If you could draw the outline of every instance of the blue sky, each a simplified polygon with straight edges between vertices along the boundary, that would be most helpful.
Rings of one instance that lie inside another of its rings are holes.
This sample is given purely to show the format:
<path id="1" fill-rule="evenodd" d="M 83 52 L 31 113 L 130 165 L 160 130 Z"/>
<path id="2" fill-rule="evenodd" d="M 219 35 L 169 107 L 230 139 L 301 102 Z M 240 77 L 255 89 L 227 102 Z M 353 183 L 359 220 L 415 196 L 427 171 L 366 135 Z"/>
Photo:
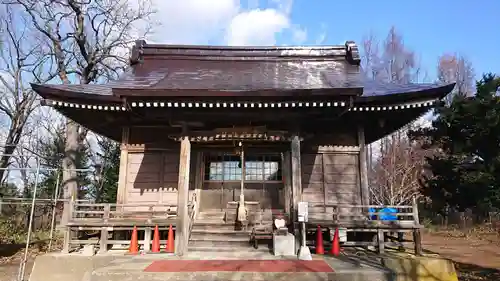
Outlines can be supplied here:
<path id="1" fill-rule="evenodd" d="M 162 27 L 156 29 L 157 33 L 149 41 L 165 43 L 188 44 L 241 45 L 317 45 L 343 44 L 347 40 L 353 40 L 360 45 L 363 37 L 371 32 L 377 36 L 379 40 L 383 40 L 393 25 L 403 37 L 406 46 L 415 51 L 419 58 L 423 68 L 434 81 L 438 57 L 444 53 L 458 53 L 465 56 L 472 62 L 477 77 L 488 71 L 500 74 L 500 0 L 481 0 L 477 1 L 465 0 L 408 0 L 404 1 L 386 0 L 360 0 L 354 1 L 322 0 L 152 0 L 157 12 L 156 19 Z"/>
<path id="2" fill-rule="evenodd" d="M 364 0 L 352 1 L 320 0 L 296 0 L 293 4 L 291 14 L 292 20 L 307 29 L 308 37 L 306 44 L 314 44 L 316 39 L 324 32 L 327 34 L 323 44 L 337 44 L 347 40 L 353 40 L 360 43 L 364 35 L 372 31 L 382 40 L 393 25 L 403 35 L 406 45 L 415 51 L 419 56 L 423 65 L 430 75 L 435 75 L 435 67 L 438 56 L 445 52 L 459 52 L 472 61 L 477 76 L 484 72 L 490 72 L 500 73 L 500 0 L 481 0 L 477 1 L 455 0 L 441 0 L 397 1 L 393 0 L 375 1 Z"/>

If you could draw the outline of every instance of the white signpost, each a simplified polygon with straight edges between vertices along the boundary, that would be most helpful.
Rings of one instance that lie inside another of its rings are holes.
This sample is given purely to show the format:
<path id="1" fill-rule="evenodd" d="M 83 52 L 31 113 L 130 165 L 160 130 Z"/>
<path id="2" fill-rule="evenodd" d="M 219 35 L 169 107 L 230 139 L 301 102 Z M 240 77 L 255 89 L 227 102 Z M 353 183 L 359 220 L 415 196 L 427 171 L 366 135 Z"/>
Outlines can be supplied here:
<path id="1" fill-rule="evenodd" d="M 306 226 L 305 224 L 308 220 L 308 202 L 299 202 L 298 205 L 298 221 L 302 223 L 302 244 L 299 251 L 299 256 L 297 257 L 301 260 L 312 260 L 312 256 L 309 249 L 306 244 Z"/>
<path id="2" fill-rule="evenodd" d="M 308 202 L 299 202 L 298 205 L 298 218 L 299 222 L 308 222 Z"/>

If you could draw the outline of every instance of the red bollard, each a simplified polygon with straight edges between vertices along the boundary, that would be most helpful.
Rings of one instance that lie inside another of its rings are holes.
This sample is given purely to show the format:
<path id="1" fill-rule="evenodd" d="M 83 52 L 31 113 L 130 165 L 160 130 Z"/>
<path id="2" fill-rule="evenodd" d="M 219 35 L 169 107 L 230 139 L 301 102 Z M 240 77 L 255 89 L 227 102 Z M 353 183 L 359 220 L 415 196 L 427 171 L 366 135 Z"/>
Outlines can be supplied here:
<path id="1" fill-rule="evenodd" d="M 315 243 L 316 249 L 316 254 L 324 254 L 324 248 L 323 241 L 322 230 L 320 226 L 318 224 L 317 230 L 316 245 Z"/>
<path id="2" fill-rule="evenodd" d="M 169 228 L 167 240 L 166 252 L 169 253 L 174 253 L 174 236 L 173 232 L 172 225 L 170 225 Z"/>
<path id="3" fill-rule="evenodd" d="M 160 251 L 160 243 L 159 230 L 158 225 L 156 225 L 154 231 L 154 233 L 152 245 L 152 252 L 155 253 L 159 253 Z"/>
<path id="4" fill-rule="evenodd" d="M 138 244 L 138 238 L 137 229 L 135 225 L 132 232 L 132 235 L 129 248 L 128 253 L 133 255 L 138 254 L 139 245 Z"/>
<path id="5" fill-rule="evenodd" d="M 334 256 L 338 256 L 340 254 L 339 237 L 339 231 L 337 227 L 335 230 L 335 231 L 332 243 L 332 247 L 330 253 L 330 254 Z"/>

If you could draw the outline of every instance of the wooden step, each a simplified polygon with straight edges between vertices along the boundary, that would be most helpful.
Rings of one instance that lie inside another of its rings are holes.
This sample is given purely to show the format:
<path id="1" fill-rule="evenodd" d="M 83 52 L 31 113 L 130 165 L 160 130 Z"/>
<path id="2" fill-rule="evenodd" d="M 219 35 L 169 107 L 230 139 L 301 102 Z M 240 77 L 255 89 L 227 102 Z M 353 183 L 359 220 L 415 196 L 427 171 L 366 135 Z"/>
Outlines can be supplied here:
<path id="1" fill-rule="evenodd" d="M 222 220 L 196 220 L 193 225 L 192 230 L 209 230 L 213 229 L 226 230 L 235 230 L 235 224 L 233 223 L 227 223 Z"/>
<path id="2" fill-rule="evenodd" d="M 223 220 L 225 216 L 225 212 L 221 211 L 207 211 L 203 212 L 199 212 L 196 219 L 199 220 Z"/>
<path id="3" fill-rule="evenodd" d="M 203 234 L 222 235 L 233 235 L 238 236 L 247 235 L 251 233 L 251 230 L 244 231 L 240 230 L 235 230 L 215 229 L 204 229 L 194 228 L 193 230 L 192 228 L 192 233 Z"/>
<path id="4" fill-rule="evenodd" d="M 224 237 L 222 238 L 212 238 L 212 240 L 207 240 L 203 238 L 190 238 L 188 245 L 189 249 L 193 246 L 220 248 L 219 247 L 225 248 L 238 247 L 244 247 L 249 248 L 253 247 L 251 246 L 249 237 L 243 238 L 232 238 L 228 240 L 228 239 Z"/>
<path id="5" fill-rule="evenodd" d="M 199 232 L 192 232 L 190 238 L 190 240 L 196 240 L 217 241 L 229 241 L 227 242 L 246 240 L 247 242 L 250 238 L 250 233 L 248 232 L 225 232 L 215 233 L 211 232 L 209 233 L 201 231 L 197 231 Z"/>
<path id="6" fill-rule="evenodd" d="M 237 246 L 233 245 L 229 246 L 219 246 L 215 247 L 212 245 L 207 246 L 199 245 L 189 245 L 189 252 L 222 252 L 233 253 L 238 252 L 247 254 L 250 253 L 266 253 L 266 254 L 270 253 L 270 248 L 264 245 L 260 245 L 258 249 L 253 248 L 253 247 L 248 245 L 242 246 Z"/>

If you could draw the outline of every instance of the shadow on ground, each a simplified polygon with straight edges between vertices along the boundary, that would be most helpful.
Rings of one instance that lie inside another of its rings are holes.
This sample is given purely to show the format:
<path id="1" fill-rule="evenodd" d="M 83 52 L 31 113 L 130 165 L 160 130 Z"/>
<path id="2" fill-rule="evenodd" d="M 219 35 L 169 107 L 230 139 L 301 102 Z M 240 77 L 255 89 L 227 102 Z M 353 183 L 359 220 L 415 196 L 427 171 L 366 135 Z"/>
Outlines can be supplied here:
<path id="1" fill-rule="evenodd" d="M 13 256 L 17 253 L 24 248 L 25 248 L 25 244 L 17 244 L 11 243 L 13 244 L 0 244 L 0 258 L 4 258 Z"/>
<path id="2" fill-rule="evenodd" d="M 13 257 L 17 254 L 24 251 L 26 244 L 24 243 L 11 243 L 9 244 L 0 244 L 0 259 L 5 258 Z M 48 248 L 48 244 L 49 240 L 47 239 L 43 239 L 45 240 L 32 241 L 34 242 L 30 243 L 30 247 L 29 252 L 37 254 L 46 252 Z M 56 241 L 54 242 L 54 249 L 57 245 Z"/>

